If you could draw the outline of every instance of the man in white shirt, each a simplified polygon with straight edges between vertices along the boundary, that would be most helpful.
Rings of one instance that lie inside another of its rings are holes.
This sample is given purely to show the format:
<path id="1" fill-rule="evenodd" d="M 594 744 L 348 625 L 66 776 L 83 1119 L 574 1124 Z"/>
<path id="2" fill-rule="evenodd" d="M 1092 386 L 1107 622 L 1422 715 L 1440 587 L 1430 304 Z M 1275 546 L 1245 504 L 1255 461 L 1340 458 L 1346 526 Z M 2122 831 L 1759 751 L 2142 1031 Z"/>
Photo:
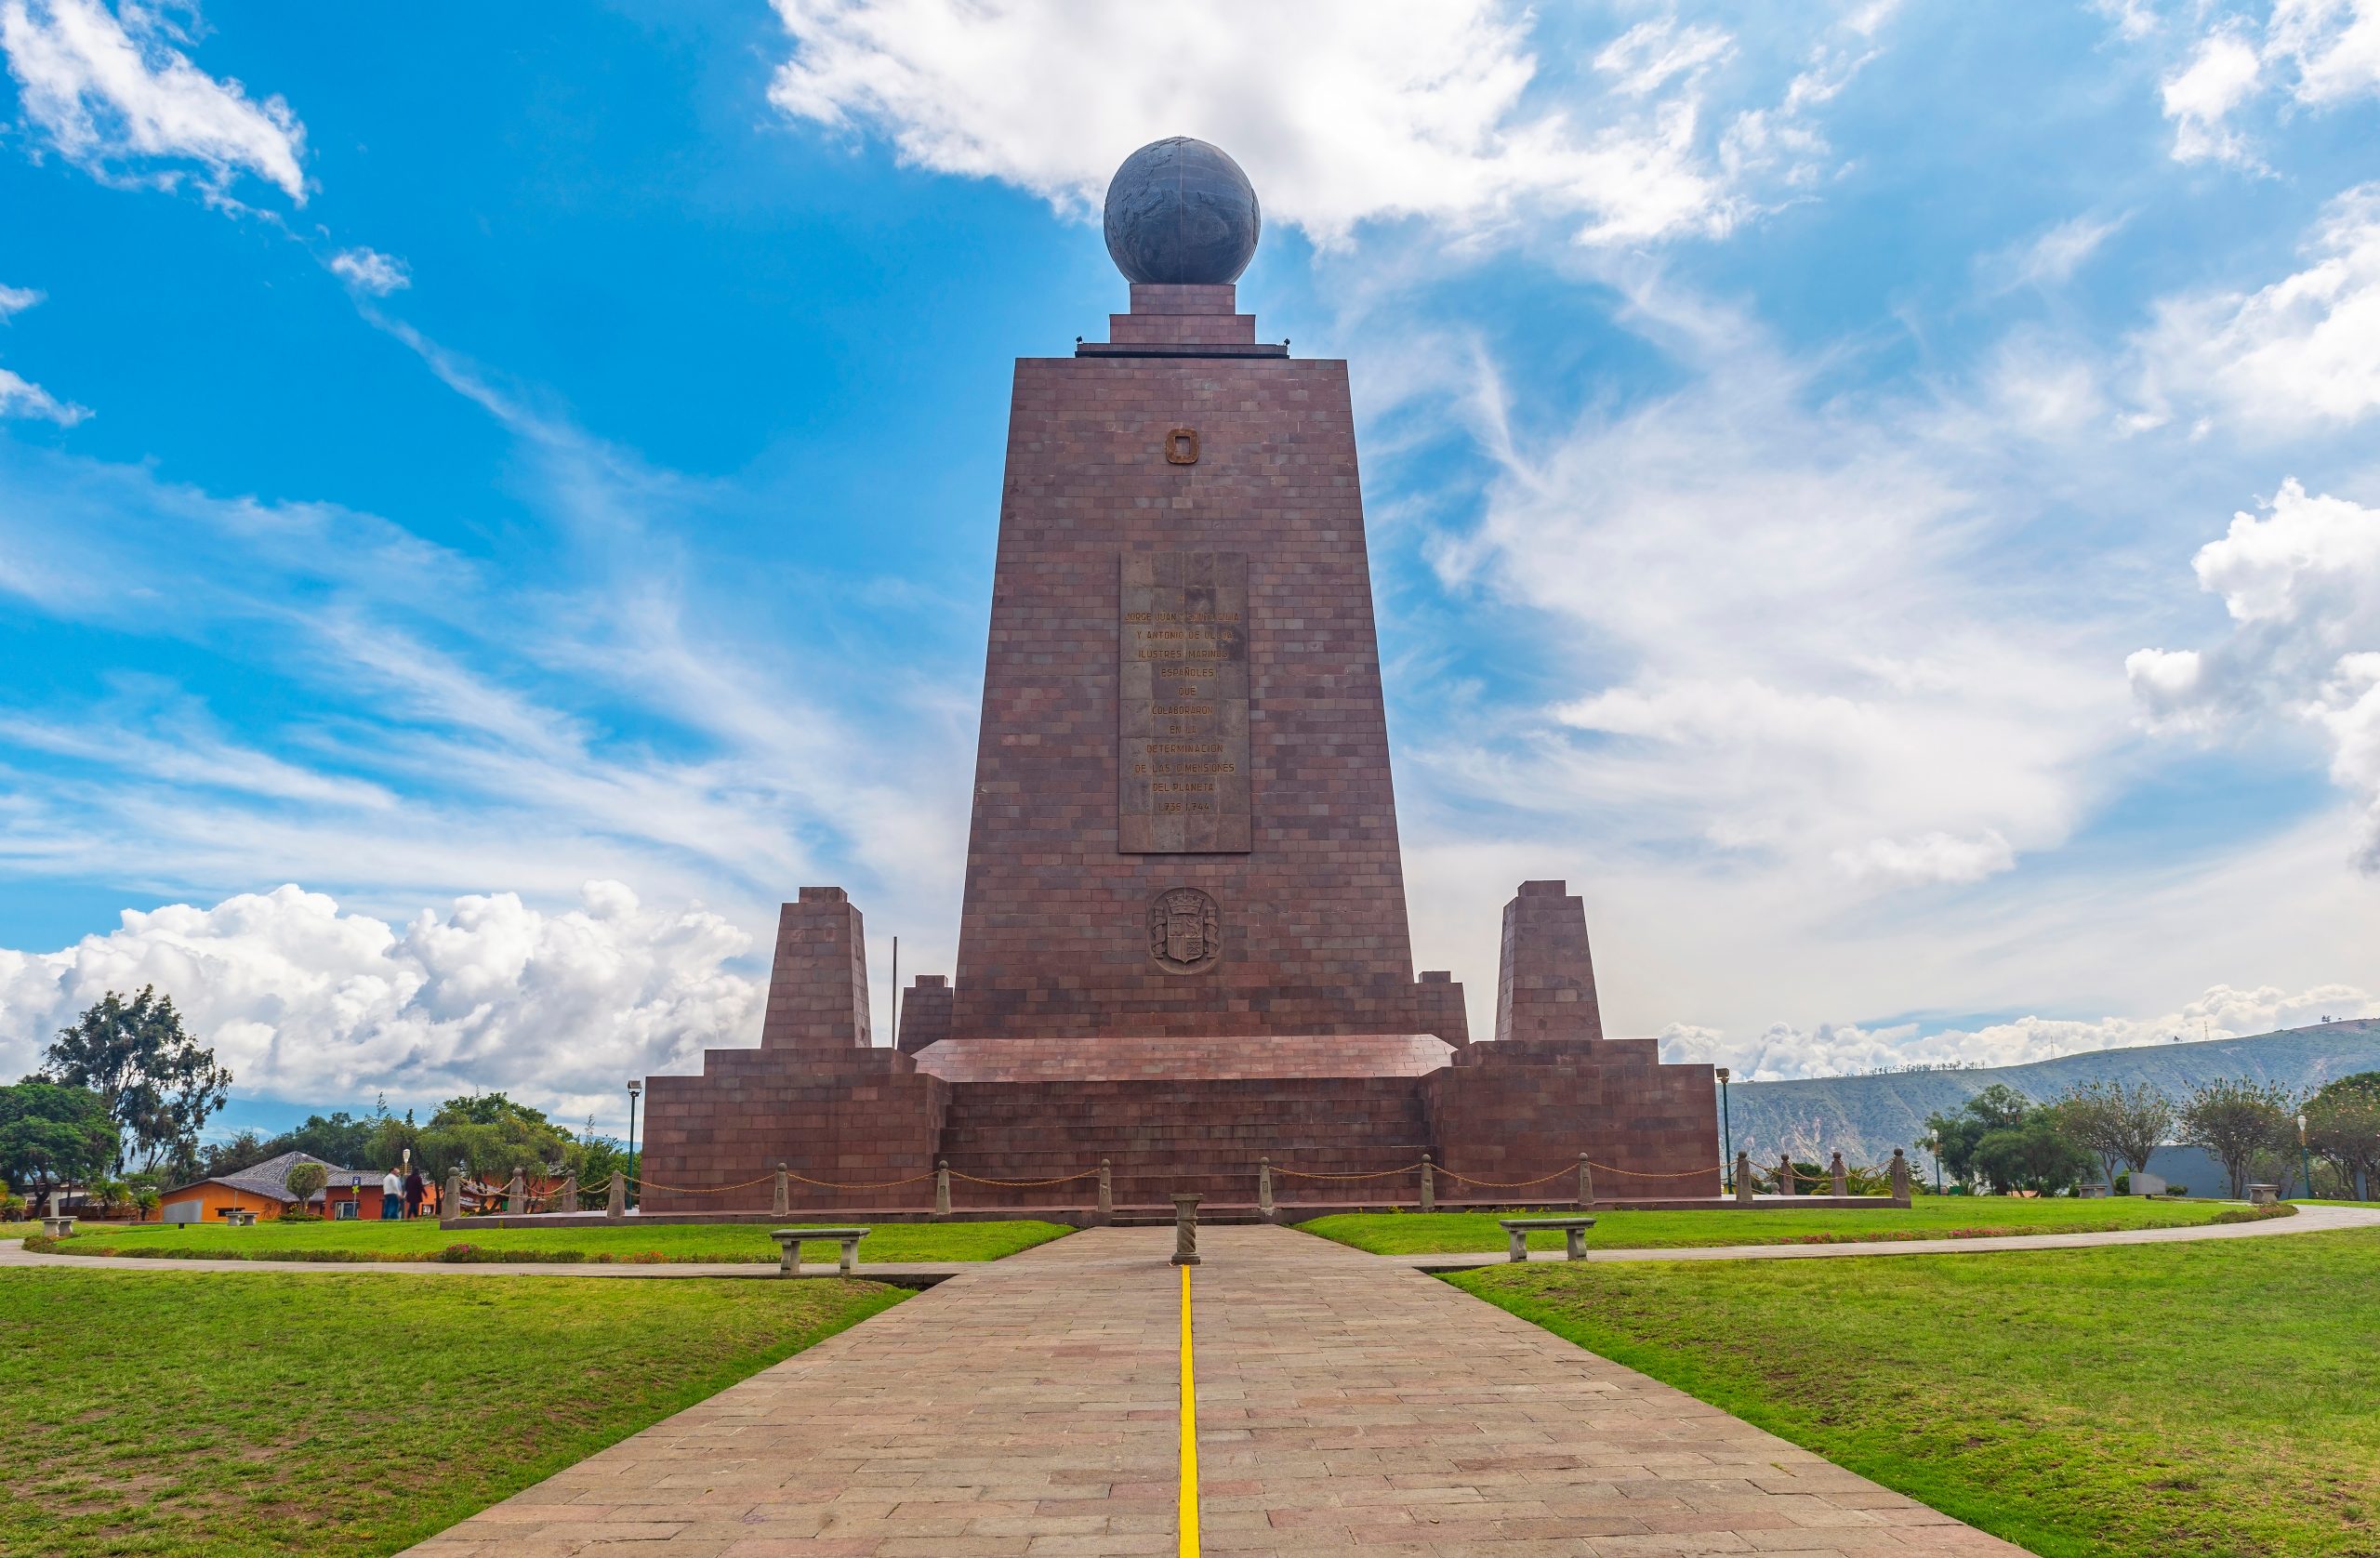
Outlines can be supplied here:
<path id="1" fill-rule="evenodd" d="M 382 1197 L 380 1216 L 383 1221 L 399 1220 L 403 1214 L 403 1182 L 392 1168 L 382 1181 Z"/>

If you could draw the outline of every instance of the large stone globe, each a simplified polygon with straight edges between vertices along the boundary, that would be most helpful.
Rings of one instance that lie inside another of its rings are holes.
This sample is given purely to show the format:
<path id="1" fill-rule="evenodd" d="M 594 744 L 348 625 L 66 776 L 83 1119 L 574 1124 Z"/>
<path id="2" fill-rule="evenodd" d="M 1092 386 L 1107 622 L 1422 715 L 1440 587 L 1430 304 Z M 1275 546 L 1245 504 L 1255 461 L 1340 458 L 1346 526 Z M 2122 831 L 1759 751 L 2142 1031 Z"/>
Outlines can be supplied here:
<path id="1" fill-rule="evenodd" d="M 1130 282 L 1153 284 L 1221 284 L 1235 282 L 1250 262 L 1261 232 L 1261 212 L 1254 190 L 1240 167 L 1219 148 L 1188 137 L 1173 137 L 1148 144 L 1127 157 L 1111 180 L 1104 201 L 1104 236 L 1111 257 Z"/>

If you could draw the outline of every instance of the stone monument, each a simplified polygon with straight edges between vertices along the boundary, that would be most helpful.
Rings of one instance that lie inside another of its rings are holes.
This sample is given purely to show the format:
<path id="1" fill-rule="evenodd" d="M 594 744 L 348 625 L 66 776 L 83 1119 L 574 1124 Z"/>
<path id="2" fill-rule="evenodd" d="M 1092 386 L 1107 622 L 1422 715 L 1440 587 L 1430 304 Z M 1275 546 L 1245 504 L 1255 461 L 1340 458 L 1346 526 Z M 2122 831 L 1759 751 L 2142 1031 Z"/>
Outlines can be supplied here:
<path id="1" fill-rule="evenodd" d="M 872 1045 L 861 915 L 840 888 L 806 888 L 783 911 L 760 1049 L 707 1051 L 702 1076 L 650 1079 L 646 1162 L 653 1211 L 770 1206 L 767 1182 L 717 1196 L 685 1194 L 764 1178 L 785 1159 L 797 1208 L 914 1206 L 938 1161 L 977 1180 L 1053 1179 L 1111 1164 L 1117 1204 L 1155 1207 L 1196 1192 L 1211 1206 L 1253 1203 L 1259 1155 L 1271 1157 L 1282 1203 L 1346 1198 L 1347 1184 L 1298 1174 L 1361 1174 L 1434 1159 L 1445 1199 L 1467 1198 L 1461 1175 L 1506 1184 L 1596 1161 L 1603 1196 L 1715 1196 L 1720 1186 L 1712 1068 L 1659 1063 L 1653 1041 L 1602 1036 L 1582 903 L 1559 881 L 1525 882 L 1505 913 L 1495 1040 L 1472 1043 L 1461 988 L 1446 972 L 1413 973 L 1345 362 L 1294 358 L 1236 310 L 1236 285 L 1261 231 L 1256 193 L 1217 148 L 1179 137 L 1135 152 L 1110 185 L 1104 237 L 1130 291 L 1105 340 L 1016 363 L 956 976 L 923 976 L 903 992 L 898 1050 Z M 966 1185 L 968 1205 L 1088 1202 L 1089 1179 L 1064 1189 Z"/>

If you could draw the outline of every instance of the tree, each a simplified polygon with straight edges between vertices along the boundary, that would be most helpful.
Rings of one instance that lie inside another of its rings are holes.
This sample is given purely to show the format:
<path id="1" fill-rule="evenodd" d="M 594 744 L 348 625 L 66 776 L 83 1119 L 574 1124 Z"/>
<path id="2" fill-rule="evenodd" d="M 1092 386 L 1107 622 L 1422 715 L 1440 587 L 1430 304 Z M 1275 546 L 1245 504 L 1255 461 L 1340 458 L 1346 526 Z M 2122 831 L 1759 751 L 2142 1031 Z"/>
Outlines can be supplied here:
<path id="1" fill-rule="evenodd" d="M 232 1174 L 275 1156 L 282 1150 L 253 1129 L 245 1128 L 222 1142 L 209 1143 L 195 1153 L 194 1169 L 189 1179 L 218 1178 Z"/>
<path id="2" fill-rule="evenodd" d="M 306 1209 L 313 1195 L 324 1189 L 327 1182 L 327 1171 L 322 1164 L 310 1161 L 301 1161 L 290 1167 L 284 1178 L 285 1188 L 301 1211 Z"/>
<path id="3" fill-rule="evenodd" d="M 419 1138 L 418 1155 L 431 1177 L 440 1177 L 467 1161 L 475 1171 L 503 1178 L 516 1166 L 536 1170 L 568 1170 L 582 1166 L 587 1150 L 553 1125 L 542 1112 L 496 1092 L 450 1100 L 436 1112 Z"/>
<path id="4" fill-rule="evenodd" d="M 2135 1172 L 2145 1171 L 2155 1149 L 2168 1140 L 2174 1129 L 2175 1109 L 2172 1099 L 2155 1085 L 2145 1081 L 2130 1085 L 2101 1079 L 2072 1088 L 2056 1101 L 2069 1136 L 2099 1158 L 2109 1186 L 2113 1184 L 2121 1165 Z"/>
<path id="5" fill-rule="evenodd" d="M 112 1165 L 120 1169 L 131 1152 L 142 1155 L 142 1168 L 151 1168 L 195 1138 L 208 1117 L 226 1102 L 231 1072 L 216 1064 L 213 1050 L 200 1048 L 186 1032 L 169 997 L 158 997 L 152 984 L 128 1002 L 112 990 L 82 1013 L 73 1026 L 60 1030 L 48 1050 L 46 1072 L 51 1080 L 92 1089 L 100 1095 L 120 1136 Z"/>
<path id="6" fill-rule="evenodd" d="M 1939 1155 L 1945 1169 L 1963 1183 L 1970 1183 L 1979 1176 L 1975 1155 L 1979 1142 L 1990 1131 L 2019 1127 L 2034 1105 L 2029 1096 L 2003 1083 L 1996 1083 L 1973 1096 L 1956 1113 L 1929 1115 L 1925 1123 L 1939 1143 Z"/>
<path id="7" fill-rule="evenodd" d="M 2367 1072 L 2338 1078 L 2320 1089 L 2305 1105 L 2307 1147 L 2336 1168 L 2351 1198 L 2367 1199 L 2373 1197 L 2375 1180 L 2380 1180 L 2380 1072 Z"/>
<path id="8" fill-rule="evenodd" d="M 2024 1189 L 2046 1195 L 2070 1190 L 2092 1166 L 2093 1154 L 2066 1132 L 2060 1110 L 2052 1105 L 2031 1110 L 2018 1125 L 1988 1130 L 1977 1142 L 1972 1158 L 1977 1169 L 1999 1194 Z"/>
<path id="9" fill-rule="evenodd" d="M 360 1166 L 365 1162 L 375 1121 L 360 1119 L 343 1110 L 326 1116 L 311 1115 L 300 1125 L 271 1140 L 270 1156 L 295 1150 L 339 1166 Z"/>
<path id="10" fill-rule="evenodd" d="M 2291 1121 L 2294 1099 L 2281 1088 L 2242 1079 L 2220 1079 L 2201 1085 L 2183 1102 L 2178 1114 L 2181 1142 L 2204 1148 L 2220 1161 L 2229 1178 L 2232 1199 L 2244 1199 L 2250 1168 L 2256 1158 L 2283 1142 L 2294 1147 L 2294 1129 Z"/>
<path id="11" fill-rule="evenodd" d="M 60 1184 L 92 1180 L 105 1173 L 114 1161 L 120 1140 L 102 1096 L 88 1089 L 59 1085 L 36 1076 L 0 1089 L 0 1179 L 33 1187 L 37 1200 Z"/>

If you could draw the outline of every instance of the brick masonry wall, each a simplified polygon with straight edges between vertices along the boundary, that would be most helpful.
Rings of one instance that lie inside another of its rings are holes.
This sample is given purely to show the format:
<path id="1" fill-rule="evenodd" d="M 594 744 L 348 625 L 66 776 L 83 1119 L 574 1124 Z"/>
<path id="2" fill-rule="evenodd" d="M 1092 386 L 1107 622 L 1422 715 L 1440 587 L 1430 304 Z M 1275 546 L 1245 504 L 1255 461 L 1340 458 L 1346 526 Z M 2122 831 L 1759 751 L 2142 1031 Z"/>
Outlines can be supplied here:
<path id="1" fill-rule="evenodd" d="M 1080 357 L 1022 360 L 1016 368 L 951 1031 L 954 1036 L 1426 1031 L 1450 1010 L 1447 988 L 1419 993 L 1413 978 L 1345 363 L 1282 357 Z M 1124 553 L 1242 551 L 1249 559 L 1248 661 L 1254 849 L 1244 854 L 1121 854 L 1117 836 L 1119 559 Z M 1220 905 L 1221 961 L 1197 973 L 1171 973 L 1150 957 L 1147 915 L 1154 896 L 1175 886 L 1205 890 Z M 1242 337 L 1228 288 L 1136 288 L 1133 331 L 1159 343 Z M 1169 462 L 1168 435 L 1179 427 L 1198 432 L 1197 464 Z"/>
<path id="2" fill-rule="evenodd" d="M 804 887 L 796 902 L 782 905 L 761 1040 L 762 1049 L 796 1049 L 807 1051 L 866 1049 L 871 1042 L 863 918 L 840 887 Z"/>

